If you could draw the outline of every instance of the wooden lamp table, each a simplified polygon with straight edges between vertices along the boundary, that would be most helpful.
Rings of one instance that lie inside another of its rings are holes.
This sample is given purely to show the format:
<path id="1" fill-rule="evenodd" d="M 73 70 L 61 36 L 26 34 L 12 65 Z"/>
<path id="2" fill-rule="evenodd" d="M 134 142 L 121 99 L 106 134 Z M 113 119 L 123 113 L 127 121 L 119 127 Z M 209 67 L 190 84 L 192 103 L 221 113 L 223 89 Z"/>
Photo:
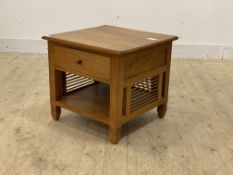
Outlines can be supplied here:
<path id="1" fill-rule="evenodd" d="M 109 136 L 112 143 L 117 143 L 119 139 L 122 125 L 127 122 L 157 106 L 158 115 L 161 119 L 165 115 L 167 106 L 170 64 L 171 56 L 172 42 L 178 38 L 175 36 L 140 31 L 105 25 L 103 26 L 45 36 L 41 38 L 48 40 L 48 50 L 49 70 L 50 90 L 51 112 L 54 120 L 59 120 L 61 112 L 61 107 L 81 114 L 90 118 L 109 125 Z"/>

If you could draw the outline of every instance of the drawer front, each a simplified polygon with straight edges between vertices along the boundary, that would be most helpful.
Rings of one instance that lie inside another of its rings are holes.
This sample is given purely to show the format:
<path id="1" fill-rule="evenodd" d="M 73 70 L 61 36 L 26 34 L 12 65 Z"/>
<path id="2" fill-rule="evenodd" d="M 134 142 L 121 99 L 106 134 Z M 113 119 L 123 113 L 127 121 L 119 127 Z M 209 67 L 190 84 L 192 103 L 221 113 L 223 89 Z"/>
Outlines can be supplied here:
<path id="1" fill-rule="evenodd" d="M 165 46 L 156 48 L 148 50 L 147 50 L 130 55 L 126 58 L 125 57 L 124 76 L 125 78 L 129 78 L 139 74 L 142 73 L 152 70 L 161 66 L 166 65 L 167 47 Z"/>
<path id="2" fill-rule="evenodd" d="M 77 74 L 98 80 L 99 81 L 105 82 L 109 82 L 110 76 L 110 58 L 92 53 L 87 52 L 69 48 L 57 45 L 53 45 L 53 46 L 51 54 L 54 62 L 54 66 L 59 69 L 61 69 L 65 71 Z"/>

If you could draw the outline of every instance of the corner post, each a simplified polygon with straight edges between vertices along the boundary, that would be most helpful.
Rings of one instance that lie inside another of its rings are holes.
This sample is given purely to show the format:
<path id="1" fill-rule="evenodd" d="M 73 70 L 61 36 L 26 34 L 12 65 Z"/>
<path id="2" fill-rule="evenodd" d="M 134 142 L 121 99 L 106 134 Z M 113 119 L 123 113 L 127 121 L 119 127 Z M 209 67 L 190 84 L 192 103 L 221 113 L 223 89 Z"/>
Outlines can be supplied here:
<path id="1" fill-rule="evenodd" d="M 61 75 L 59 71 L 54 68 L 52 52 L 53 52 L 52 43 L 48 42 L 48 52 L 49 70 L 49 75 L 50 93 L 50 98 L 51 110 L 52 118 L 55 120 L 59 120 L 61 112 L 61 108 L 56 106 L 56 100 L 60 98 L 61 94 Z"/>
<path id="2" fill-rule="evenodd" d="M 109 135 L 110 141 L 114 144 L 116 144 L 118 141 L 120 137 L 121 131 L 121 126 L 122 126 L 120 118 L 121 118 L 122 114 L 123 93 L 123 60 L 119 57 L 114 57 L 116 56 L 112 57 L 111 58 L 110 77 L 110 106 L 109 117 L 110 115 L 109 122 Z"/>
<path id="3" fill-rule="evenodd" d="M 159 118 L 163 118 L 165 116 L 167 109 L 168 95 L 169 83 L 170 71 L 171 59 L 172 47 L 172 43 L 171 41 L 168 45 L 168 47 L 166 53 L 166 62 L 167 68 L 165 73 L 164 71 L 163 77 L 163 81 L 162 96 L 163 96 L 165 100 L 164 103 L 157 107 L 158 116 Z"/>

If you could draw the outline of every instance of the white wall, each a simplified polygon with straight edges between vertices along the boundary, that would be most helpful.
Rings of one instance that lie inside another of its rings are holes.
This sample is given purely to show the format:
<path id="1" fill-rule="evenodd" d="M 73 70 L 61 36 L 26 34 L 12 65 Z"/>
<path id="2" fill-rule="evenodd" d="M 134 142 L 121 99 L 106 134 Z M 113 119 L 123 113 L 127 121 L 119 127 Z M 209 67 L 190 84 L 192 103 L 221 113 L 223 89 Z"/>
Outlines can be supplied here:
<path id="1" fill-rule="evenodd" d="M 178 35 L 181 38 L 176 43 L 174 51 L 174 55 L 180 57 L 202 57 L 206 58 L 210 57 L 223 58 L 233 57 L 233 4 L 233 0 L 154 0 L 97 0 L 90 0 L 9 0 L 0 0 L 0 38 L 5 40 L 0 40 L 0 51 L 9 51 L 13 50 L 20 51 L 17 46 L 22 41 L 14 39 L 35 40 L 39 40 L 43 34 L 47 34 L 89 27 L 98 25 L 107 24 L 120 26 L 144 30 L 172 34 Z M 39 43 L 38 47 L 37 51 L 45 51 L 45 47 Z M 27 48 L 25 51 L 29 50 L 34 48 Z"/>

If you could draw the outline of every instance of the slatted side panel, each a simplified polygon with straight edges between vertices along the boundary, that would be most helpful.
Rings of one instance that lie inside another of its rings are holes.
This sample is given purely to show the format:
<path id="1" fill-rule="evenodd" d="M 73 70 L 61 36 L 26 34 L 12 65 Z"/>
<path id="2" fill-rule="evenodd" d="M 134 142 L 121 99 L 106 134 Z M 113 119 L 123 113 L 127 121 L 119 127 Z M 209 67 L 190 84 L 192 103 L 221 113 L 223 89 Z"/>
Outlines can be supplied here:
<path id="1" fill-rule="evenodd" d="M 131 107 L 130 105 L 131 112 L 136 110 L 154 101 L 158 100 L 159 86 L 159 75 L 157 75 L 155 76 L 149 77 L 143 80 L 132 85 L 131 90 Z"/>
<path id="2" fill-rule="evenodd" d="M 74 74 L 66 72 L 65 77 L 65 81 L 66 79 L 65 88 L 67 93 L 84 87 L 92 84 L 95 83 L 93 79 L 88 78 L 84 77 Z"/>

